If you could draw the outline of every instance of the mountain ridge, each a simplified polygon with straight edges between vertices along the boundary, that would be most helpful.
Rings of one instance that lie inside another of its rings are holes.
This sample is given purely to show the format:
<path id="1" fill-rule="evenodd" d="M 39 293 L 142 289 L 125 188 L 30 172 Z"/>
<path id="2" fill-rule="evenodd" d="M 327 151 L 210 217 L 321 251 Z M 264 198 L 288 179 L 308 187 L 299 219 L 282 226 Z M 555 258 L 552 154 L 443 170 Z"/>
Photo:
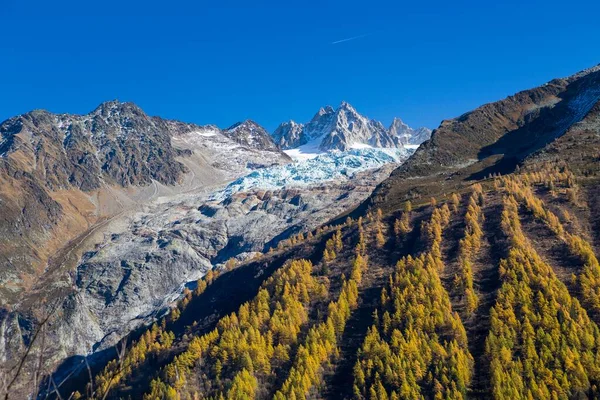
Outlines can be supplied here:
<path id="1" fill-rule="evenodd" d="M 277 151 L 278 149 L 269 133 L 261 126 L 253 120 L 248 119 L 244 121 L 236 123 L 228 128 L 223 130 L 224 134 L 239 143 L 252 148 L 258 148 L 262 150 Z"/>
<path id="2" fill-rule="evenodd" d="M 149 116 L 134 104 L 110 101 L 83 115 L 55 114 L 44 111 L 35 111 L 6 126 L 3 133 L 1 164 L 13 172 L 14 183 L 19 184 L 30 174 L 35 193 L 3 193 L 12 183 L 6 185 L 0 169 L 0 194 L 14 202 L 0 202 L 0 258 L 1 268 L 0 352 L 8 360 L 16 360 L 44 319 L 44 312 L 54 315 L 44 332 L 49 344 L 44 353 L 44 363 L 50 370 L 67 357 L 98 356 L 136 328 L 150 323 L 170 306 L 185 284 L 199 278 L 217 264 L 233 259 L 243 260 L 278 244 L 300 230 L 314 227 L 365 199 L 377 183 L 390 174 L 394 164 L 403 161 L 411 152 L 404 149 L 393 152 L 367 151 L 366 155 L 356 150 L 347 154 L 329 153 L 307 164 L 297 163 L 276 147 L 265 129 L 250 119 L 224 129 L 211 125 L 199 125 Z M 83 181 L 68 178 L 81 176 L 70 170 L 70 154 L 85 154 L 95 168 L 82 168 Z M 172 162 L 182 171 L 174 184 L 170 180 L 157 181 L 152 173 L 167 173 L 161 165 Z M 25 201 L 26 226 L 13 224 L 22 206 L 18 201 Z M 169 141 L 170 147 L 153 146 L 149 132 Z M 43 180 L 58 164 L 64 175 L 51 182 Z M 36 167 L 41 155 L 49 153 L 60 155 L 46 158 L 48 162 Z M 124 159 L 113 168 L 107 161 Z M 40 146 L 31 146 L 31 139 L 41 142 Z M 150 160 L 156 167 L 143 167 Z"/>
<path id="3" fill-rule="evenodd" d="M 395 119 L 387 130 L 381 122 L 363 116 L 357 112 L 355 108 L 346 101 L 342 101 L 337 109 L 330 106 L 322 107 L 308 123 L 303 124 L 290 120 L 279 125 L 272 135 L 277 146 L 285 151 L 309 145 L 321 151 L 337 150 L 345 151 L 357 145 L 363 145 L 382 148 L 388 148 L 401 147 L 408 144 L 417 145 L 428 139 L 430 130 L 426 128 L 413 129 Z"/>
<path id="4" fill-rule="evenodd" d="M 141 363 L 112 390 L 111 395 L 161 397 L 171 393 L 184 397 L 234 394 L 242 384 L 255 398 L 287 398 L 296 393 L 326 398 L 399 398 L 403 397 L 504 398 L 506 393 L 527 397 L 597 398 L 599 323 L 597 296 L 600 278 L 596 255 L 600 247 L 598 202 L 600 129 L 600 73 L 595 70 L 521 92 L 444 122 L 405 164 L 396 169 L 353 214 L 342 214 L 326 228 L 297 237 L 296 242 L 239 267 L 214 281 L 220 288 L 190 298 L 190 312 L 181 306 L 183 323 L 165 321 L 165 329 L 175 333 L 174 344 Z M 282 313 L 278 294 L 269 290 L 272 282 L 302 262 L 309 277 L 321 279 L 329 286 L 321 296 L 309 296 L 299 303 L 307 310 L 300 329 L 285 342 L 292 352 L 270 352 L 271 339 L 283 337 L 277 325 L 288 314 Z M 221 293 L 241 275 L 259 277 L 251 295 L 245 292 L 234 304 Z M 246 330 L 260 339 L 246 343 Z M 197 315 L 210 304 L 215 312 Z M 115 365 L 108 365 L 102 374 L 109 374 Z M 265 354 L 265 358 L 251 358 L 251 354 Z M 560 342 L 560 352 L 549 349 Z M 184 332 L 183 326 L 198 326 Z M 222 349 L 233 349 L 223 357 Z"/>
<path id="5" fill-rule="evenodd" d="M 399 196 L 398 201 L 414 196 L 426 195 L 433 180 L 443 176 L 445 180 L 454 181 L 466 178 L 480 179 L 490 174 L 511 172 L 529 156 L 544 148 L 563 135 L 585 117 L 600 100 L 600 64 L 567 77 L 553 79 L 540 86 L 523 90 L 498 101 L 484 104 L 455 118 L 442 121 L 439 127 L 432 132 L 431 139 L 423 143 L 408 160 L 396 169 L 387 180 L 381 183 L 367 202 L 372 206 L 383 203 L 388 199 Z"/>
<path id="6" fill-rule="evenodd" d="M 515 331 L 531 322 L 544 331 L 553 315 L 539 316 L 535 307 L 521 307 L 499 293 L 539 282 L 528 289 L 551 302 L 561 298 L 580 317 L 571 320 L 581 336 L 567 344 L 575 356 L 581 351 L 589 362 L 577 370 L 587 376 L 577 385 L 559 388 L 573 397 L 596 393 L 593 371 L 597 371 L 597 327 L 600 305 L 591 298 L 600 285 L 597 263 L 578 260 L 599 247 L 597 203 L 600 135 L 600 68 L 595 68 L 524 91 L 442 122 L 426 142 L 370 194 L 360 207 L 336 215 L 330 226 L 302 231 L 302 225 L 289 225 L 295 218 L 314 217 L 315 203 L 338 205 L 360 189 L 349 182 L 316 185 L 310 194 L 297 188 L 277 190 L 278 185 L 249 192 L 244 189 L 248 179 L 286 181 L 299 164 L 289 164 L 270 177 L 256 171 L 232 183 L 232 195 L 199 204 L 198 197 L 186 197 L 174 203 L 160 202 L 140 213 L 119 233 L 84 256 L 77 270 L 77 284 L 83 290 L 70 297 L 71 319 L 62 322 L 74 332 L 97 329 L 84 340 L 104 348 L 119 342 L 119 320 L 133 324 L 152 309 L 142 300 L 161 301 L 183 279 L 194 279 L 211 268 L 211 261 L 262 247 L 268 253 L 241 260 L 238 269 L 224 273 L 217 293 L 185 291 L 175 310 L 130 347 L 133 371 L 118 377 L 119 382 L 105 390 L 115 398 L 151 393 L 150 397 L 231 394 L 241 378 L 258 398 L 285 397 L 291 393 L 317 393 L 326 397 L 367 397 L 369 391 L 390 397 L 409 387 L 413 394 L 488 398 L 508 380 L 519 387 L 518 374 L 496 379 L 503 365 L 517 365 L 533 352 L 511 353 L 504 364 L 495 345 L 509 340 L 495 324 L 513 324 L 502 312 L 491 313 L 492 307 L 517 307 Z M 403 146 L 414 133 L 398 118 L 387 128 L 360 115 L 346 102 L 337 109 L 323 106 L 306 126 L 289 121 L 284 131 L 274 132 L 275 144 L 285 140 L 317 144 L 320 151 L 345 150 L 357 143 L 370 147 Z M 172 132 L 173 149 L 177 152 L 218 139 L 221 150 L 239 146 L 260 158 L 277 153 L 248 148 L 270 146 L 265 130 L 249 119 L 226 129 L 162 121 Z M 440 350 L 440 356 L 407 360 L 422 367 L 422 374 L 404 382 L 392 371 L 405 371 L 397 361 L 408 355 L 431 355 Z M 295 304 L 305 311 L 290 336 L 277 324 L 289 315 L 280 311 L 281 304 Z M 564 352 L 542 351 L 542 356 L 559 360 L 544 364 L 553 367 L 520 383 L 540 388 L 533 380 L 551 373 L 559 379 Z M 280 299 L 278 289 L 300 278 L 312 283 L 306 297 L 301 289 Z M 419 351 L 397 352 L 397 333 L 429 338 L 409 344 Z M 246 276 L 253 286 L 239 297 L 225 284 L 236 276 Z M 584 328 L 594 332 L 593 349 L 579 346 L 585 336 Z M 107 364 L 104 374 L 108 377 L 120 360 Z M 7 331 L 16 330 L 22 320 L 15 316 Z M 260 338 L 249 351 L 246 341 L 250 336 Z M 79 346 L 74 333 L 65 340 L 73 347 Z M 528 270 L 541 272 L 520 277 L 515 287 L 516 275 Z M 514 253 L 527 258 L 525 267 L 519 265 Z M 302 376 L 305 365 L 314 365 L 310 376 Z M 295 255 L 310 259 L 310 263 L 289 259 Z M 385 351 L 371 353 L 373 342 Z M 240 327 L 253 334 L 236 336 Z M 273 237 L 274 226 L 286 231 Z M 574 257 L 563 257 L 565 245 Z M 545 265 L 535 252 L 551 261 Z M 198 281 L 199 289 L 213 283 Z M 369 365 L 370 358 L 387 357 Z M 87 376 L 75 384 L 82 389 Z M 545 289 L 559 289 L 560 297 Z M 256 233 L 246 238 L 249 226 Z M 230 317 L 239 306 L 239 317 Z M 310 163 L 304 172 L 314 173 Z M 296 273 L 300 262 L 304 273 Z"/>
<path id="7" fill-rule="evenodd" d="M 15 298 L 29 279 L 43 272 L 48 261 L 62 246 L 96 224 L 119 213 L 150 195 L 157 195 L 160 187 L 183 188 L 191 178 L 201 185 L 239 176 L 254 168 L 292 161 L 287 155 L 276 148 L 263 128 L 254 123 L 253 129 L 262 134 L 259 141 L 249 142 L 233 135 L 226 136 L 224 131 L 211 125 L 203 126 L 149 116 L 134 103 L 112 100 L 102 103 L 87 114 L 58 114 L 43 110 L 34 110 L 8 119 L 0 123 L 0 231 L 0 263 L 6 267 L 0 274 L 2 301 Z"/>

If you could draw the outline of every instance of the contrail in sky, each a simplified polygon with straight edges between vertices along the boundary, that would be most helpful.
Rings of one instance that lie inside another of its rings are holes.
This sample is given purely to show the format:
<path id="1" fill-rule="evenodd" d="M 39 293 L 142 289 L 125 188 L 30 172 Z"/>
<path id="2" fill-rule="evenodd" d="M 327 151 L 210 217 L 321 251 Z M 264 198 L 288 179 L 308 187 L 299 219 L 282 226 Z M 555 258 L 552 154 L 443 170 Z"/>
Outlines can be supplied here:
<path id="1" fill-rule="evenodd" d="M 332 45 L 350 41 L 362 38 L 369 36 L 375 33 L 376 32 L 371 32 L 369 33 L 368 33 L 352 37 L 339 40 L 331 42 Z"/>

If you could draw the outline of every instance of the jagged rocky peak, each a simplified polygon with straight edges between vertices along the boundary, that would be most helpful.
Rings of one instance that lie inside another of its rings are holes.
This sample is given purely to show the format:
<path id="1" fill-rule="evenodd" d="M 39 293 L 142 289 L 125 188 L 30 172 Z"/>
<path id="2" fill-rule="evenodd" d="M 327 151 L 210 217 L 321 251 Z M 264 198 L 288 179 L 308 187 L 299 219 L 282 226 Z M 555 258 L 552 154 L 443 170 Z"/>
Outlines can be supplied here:
<path id="1" fill-rule="evenodd" d="M 285 122 L 281 123 L 278 127 L 274 132 L 272 136 L 275 143 L 279 148 L 291 148 L 299 146 L 306 143 L 306 139 L 304 136 L 304 125 L 296 122 L 292 120 Z"/>
<path id="2" fill-rule="evenodd" d="M 342 101 L 338 108 L 335 110 L 336 128 L 341 129 L 353 129 L 353 124 L 357 123 L 359 124 L 364 122 L 368 123 L 368 120 L 357 112 L 348 102 Z"/>
<path id="3" fill-rule="evenodd" d="M 386 129 L 382 123 L 368 118 L 362 115 L 348 102 L 342 101 L 336 110 L 330 106 L 320 108 L 311 121 L 305 125 L 288 122 L 280 125 L 274 134 L 276 144 L 283 149 L 292 149 L 311 143 L 311 147 L 315 147 L 322 151 L 335 150 L 340 150 L 344 151 L 354 147 L 370 146 L 375 147 L 397 147 L 407 144 L 420 144 L 423 140 L 411 140 L 417 132 L 405 125 L 402 130 L 403 134 L 410 133 L 410 141 L 408 137 L 402 140 L 398 138 L 396 130 Z M 427 131 L 418 130 L 421 138 L 427 136 Z"/>
<path id="4" fill-rule="evenodd" d="M 52 189 L 73 187 L 84 190 L 99 188 L 102 182 L 116 183 L 122 186 L 150 184 L 153 179 L 166 184 L 174 184 L 180 180 L 185 169 L 183 165 L 175 160 L 176 152 L 171 146 L 169 133 L 160 127 L 135 104 L 110 101 L 102 104 L 88 114 L 83 115 L 71 114 L 56 114 L 43 110 L 36 110 L 8 120 L 0 125 L 0 137 L 6 139 L 7 146 L 3 146 L 3 156 L 11 158 L 11 154 L 19 150 L 24 155 L 12 160 L 13 167 L 19 169 L 26 168 L 18 163 L 41 160 L 34 172 L 41 185 Z"/>
<path id="5" fill-rule="evenodd" d="M 251 148 L 262 150 L 277 150 L 277 147 L 273 139 L 263 127 L 254 121 L 250 120 L 246 120 L 242 122 L 239 122 L 224 130 L 223 134 L 231 139 L 244 146 Z"/>
<path id="6" fill-rule="evenodd" d="M 354 107 L 349 103 L 345 101 L 342 101 L 340 104 L 339 108 L 338 106 L 338 111 L 346 111 L 356 113 L 358 114 Z"/>
<path id="7" fill-rule="evenodd" d="M 137 137 L 143 136 L 146 131 L 156 128 L 153 120 L 138 106 L 134 103 L 130 102 L 122 102 L 117 100 L 113 100 L 102 103 L 92 112 L 75 122 L 84 122 L 93 135 L 112 134 L 119 136 L 130 134 L 136 134 Z M 63 121 L 69 122 L 73 122 L 73 116 L 66 114 L 62 114 Z"/>
<path id="8" fill-rule="evenodd" d="M 424 127 L 414 129 L 410 127 L 399 118 L 394 118 L 388 130 L 391 136 L 395 138 L 399 145 L 419 145 L 430 138 L 432 130 Z"/>
<path id="9" fill-rule="evenodd" d="M 405 132 L 409 131 L 411 128 L 399 118 L 395 117 L 392 122 L 389 129 L 390 132 L 396 135 L 401 135 L 405 134 Z"/>
<path id="10" fill-rule="evenodd" d="M 97 115 L 108 116 L 118 114 L 122 112 L 130 112 L 134 113 L 145 114 L 135 103 L 129 102 L 122 102 L 116 99 L 101 103 L 95 110 L 90 113 L 92 115 Z"/>
<path id="11" fill-rule="evenodd" d="M 382 124 L 377 121 L 369 119 L 356 111 L 348 102 L 342 101 L 340 105 L 335 111 L 333 124 L 328 132 L 324 132 L 323 139 L 319 147 L 322 150 L 347 150 L 358 145 L 367 145 L 375 147 L 396 147 L 395 143 Z"/>
<path id="12" fill-rule="evenodd" d="M 317 120 L 323 116 L 335 113 L 335 111 L 333 107 L 329 105 L 320 108 L 311 121 L 313 121 Z"/>

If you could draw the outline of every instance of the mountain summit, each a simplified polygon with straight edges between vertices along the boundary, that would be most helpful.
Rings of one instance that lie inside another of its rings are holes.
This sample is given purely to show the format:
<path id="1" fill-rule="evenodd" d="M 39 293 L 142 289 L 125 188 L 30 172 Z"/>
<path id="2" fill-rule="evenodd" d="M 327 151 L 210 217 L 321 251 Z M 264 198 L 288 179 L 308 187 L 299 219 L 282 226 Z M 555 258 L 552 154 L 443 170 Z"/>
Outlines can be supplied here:
<path id="1" fill-rule="evenodd" d="M 373 147 L 388 148 L 398 147 L 407 144 L 419 144 L 428 138 L 431 131 L 426 128 L 413 129 L 404 124 L 398 119 L 393 120 L 402 123 L 401 127 L 394 124 L 387 130 L 381 122 L 366 117 L 357 112 L 355 108 L 344 100 L 336 110 L 330 106 L 322 107 L 315 115 L 311 121 L 306 124 L 299 124 L 293 121 L 285 122 L 278 127 L 273 134 L 274 142 L 282 149 L 291 149 L 303 146 L 310 146 L 321 151 L 336 150 L 344 151 L 354 147 L 369 146 Z"/>
<path id="2" fill-rule="evenodd" d="M 427 128 L 423 127 L 415 129 L 410 127 L 399 118 L 394 118 L 394 119 L 388 130 L 389 134 L 396 139 L 399 145 L 419 145 L 427 140 L 431 137 L 431 130 Z"/>
<path id="3" fill-rule="evenodd" d="M 251 120 L 246 120 L 242 122 L 239 122 L 224 130 L 223 134 L 238 143 L 247 147 L 270 151 L 276 151 L 277 147 L 268 133 L 262 126 Z"/>

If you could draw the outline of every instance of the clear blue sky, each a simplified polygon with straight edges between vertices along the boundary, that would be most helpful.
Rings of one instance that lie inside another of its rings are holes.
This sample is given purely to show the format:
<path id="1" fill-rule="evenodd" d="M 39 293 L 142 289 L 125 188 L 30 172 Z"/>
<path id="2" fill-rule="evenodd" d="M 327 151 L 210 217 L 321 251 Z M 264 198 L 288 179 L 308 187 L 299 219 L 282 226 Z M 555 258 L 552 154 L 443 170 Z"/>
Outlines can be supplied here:
<path id="1" fill-rule="evenodd" d="M 310 119 L 320 106 L 347 100 L 362 113 L 388 124 L 397 115 L 411 125 L 436 127 L 442 119 L 455 117 L 481 104 L 600 63 L 600 2 L 596 1 L 398 1 L 196 1 L 112 0 L 94 1 L 0 0 L 0 120 L 40 107 L 55 112 L 88 113 L 104 100 L 116 99 L 136 102 L 149 114 L 199 123 L 214 123 L 223 127 L 250 117 L 272 130 L 283 120 L 292 119 L 302 122 Z M 354 40 L 331 43 L 360 35 Z"/>

